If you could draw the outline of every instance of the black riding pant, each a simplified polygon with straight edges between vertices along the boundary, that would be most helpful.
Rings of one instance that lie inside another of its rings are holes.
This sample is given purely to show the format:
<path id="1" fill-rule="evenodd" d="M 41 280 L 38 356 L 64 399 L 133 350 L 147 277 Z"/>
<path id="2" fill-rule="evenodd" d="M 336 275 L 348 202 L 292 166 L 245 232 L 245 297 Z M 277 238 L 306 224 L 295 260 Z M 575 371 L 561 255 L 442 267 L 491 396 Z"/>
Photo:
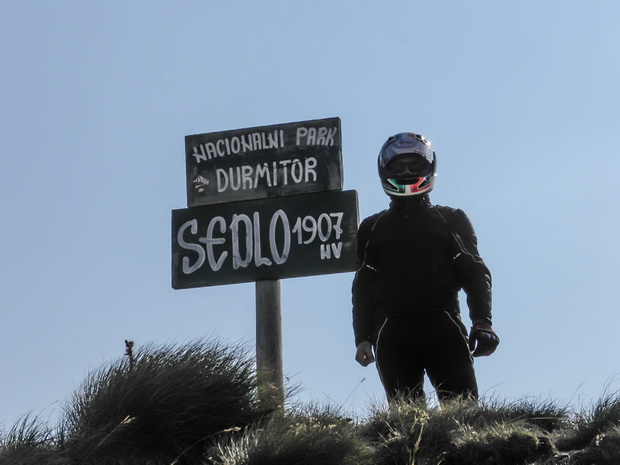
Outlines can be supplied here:
<path id="1" fill-rule="evenodd" d="M 447 312 L 437 312 L 423 315 L 390 316 L 382 324 L 378 332 L 375 345 L 375 352 L 377 369 L 389 400 L 402 395 L 420 399 L 424 398 L 423 384 L 425 371 L 436 391 L 440 401 L 461 396 L 477 399 L 478 395 L 477 384 L 471 355 L 468 346 L 466 329 L 459 317 Z"/>

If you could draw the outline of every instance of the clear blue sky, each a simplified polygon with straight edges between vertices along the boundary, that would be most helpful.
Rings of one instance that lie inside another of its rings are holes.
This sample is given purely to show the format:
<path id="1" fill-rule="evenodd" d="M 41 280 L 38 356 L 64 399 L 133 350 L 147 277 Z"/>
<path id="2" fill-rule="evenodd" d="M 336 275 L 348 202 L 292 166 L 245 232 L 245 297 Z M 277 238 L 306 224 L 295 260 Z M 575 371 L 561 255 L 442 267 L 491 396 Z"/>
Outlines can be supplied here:
<path id="1" fill-rule="evenodd" d="M 170 287 L 170 210 L 186 207 L 184 141 L 185 135 L 337 116 L 342 120 L 345 189 L 358 190 L 362 218 L 388 206 L 374 169 L 377 153 L 385 138 L 401 130 L 422 133 L 433 142 L 439 158 L 439 175 L 432 201 L 466 210 L 478 233 L 481 253 L 494 276 L 494 325 L 503 342 L 494 356 L 475 362 L 482 393 L 503 398 L 551 398 L 578 405 L 620 388 L 620 316 L 617 291 L 620 226 L 618 213 L 620 160 L 620 5 L 616 2 L 559 1 L 324 1 L 37 1 L 0 1 L 0 217 L 0 312 L 0 420 L 6 429 L 28 411 L 51 416 L 89 371 L 123 355 L 125 338 L 138 344 L 180 342 L 210 335 L 254 345 L 254 284 L 244 284 L 176 291 Z M 282 280 L 284 369 L 293 384 L 301 384 L 300 401 L 333 402 L 359 415 L 384 396 L 374 366 L 365 369 L 355 364 L 349 305 L 352 273 Z"/>

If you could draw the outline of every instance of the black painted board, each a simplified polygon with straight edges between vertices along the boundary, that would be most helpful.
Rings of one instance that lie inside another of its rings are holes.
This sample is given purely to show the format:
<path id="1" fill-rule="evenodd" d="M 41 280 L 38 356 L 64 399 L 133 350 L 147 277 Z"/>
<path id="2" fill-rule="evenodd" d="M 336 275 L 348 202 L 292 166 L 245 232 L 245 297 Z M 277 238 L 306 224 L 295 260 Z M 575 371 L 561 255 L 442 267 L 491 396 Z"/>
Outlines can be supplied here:
<path id="1" fill-rule="evenodd" d="M 356 263 L 356 242 L 359 220 L 357 191 L 330 191 L 319 193 L 187 208 L 172 211 L 172 288 L 180 289 L 354 271 Z"/>
<path id="2" fill-rule="evenodd" d="M 341 121 L 337 117 L 185 136 L 187 201 L 189 207 L 318 192 L 329 190 L 342 190 L 343 182 Z"/>

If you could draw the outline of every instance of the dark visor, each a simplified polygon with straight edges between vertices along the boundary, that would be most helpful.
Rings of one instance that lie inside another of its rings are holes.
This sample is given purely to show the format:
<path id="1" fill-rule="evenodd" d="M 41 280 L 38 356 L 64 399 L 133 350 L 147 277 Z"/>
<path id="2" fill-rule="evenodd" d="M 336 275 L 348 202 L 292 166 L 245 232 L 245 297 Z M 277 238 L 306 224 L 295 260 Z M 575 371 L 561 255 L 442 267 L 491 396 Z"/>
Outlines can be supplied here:
<path id="1" fill-rule="evenodd" d="M 384 172 L 387 178 L 392 178 L 424 177 L 432 173 L 432 165 L 423 157 L 419 155 L 410 155 L 406 154 L 395 157 L 385 165 Z"/>

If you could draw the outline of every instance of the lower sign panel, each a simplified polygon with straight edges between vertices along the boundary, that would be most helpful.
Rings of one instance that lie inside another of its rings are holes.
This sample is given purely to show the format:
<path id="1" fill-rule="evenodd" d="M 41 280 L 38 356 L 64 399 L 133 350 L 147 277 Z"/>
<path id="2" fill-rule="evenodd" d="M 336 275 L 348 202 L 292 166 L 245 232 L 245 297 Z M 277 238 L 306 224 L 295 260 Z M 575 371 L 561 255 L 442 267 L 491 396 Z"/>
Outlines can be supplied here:
<path id="1" fill-rule="evenodd" d="M 324 193 L 282 197 L 253 201 L 237 202 L 175 210 L 172 213 L 172 287 L 178 289 L 286 278 L 354 271 L 356 262 L 356 237 L 359 220 L 357 195 L 356 191 L 329 191 Z"/>

